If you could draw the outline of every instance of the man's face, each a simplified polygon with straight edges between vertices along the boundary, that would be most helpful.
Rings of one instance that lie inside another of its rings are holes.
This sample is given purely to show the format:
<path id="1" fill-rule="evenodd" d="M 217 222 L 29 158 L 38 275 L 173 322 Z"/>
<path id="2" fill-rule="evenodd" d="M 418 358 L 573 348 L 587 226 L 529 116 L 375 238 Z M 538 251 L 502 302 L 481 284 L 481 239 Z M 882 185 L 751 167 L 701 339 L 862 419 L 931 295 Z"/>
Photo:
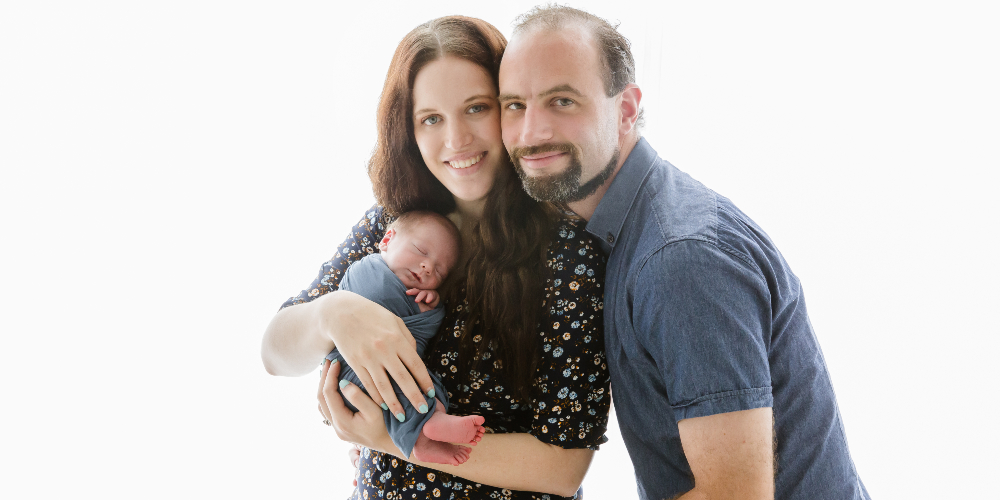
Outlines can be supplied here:
<path id="1" fill-rule="evenodd" d="M 557 202 L 572 202 L 581 200 L 594 193 L 614 172 L 619 156 L 618 113 L 616 97 L 607 98 L 602 79 L 602 67 L 596 45 L 590 34 L 578 27 L 568 27 L 557 31 L 539 30 L 520 35 L 508 45 L 501 64 L 499 80 L 503 141 L 528 193 L 539 200 Z"/>

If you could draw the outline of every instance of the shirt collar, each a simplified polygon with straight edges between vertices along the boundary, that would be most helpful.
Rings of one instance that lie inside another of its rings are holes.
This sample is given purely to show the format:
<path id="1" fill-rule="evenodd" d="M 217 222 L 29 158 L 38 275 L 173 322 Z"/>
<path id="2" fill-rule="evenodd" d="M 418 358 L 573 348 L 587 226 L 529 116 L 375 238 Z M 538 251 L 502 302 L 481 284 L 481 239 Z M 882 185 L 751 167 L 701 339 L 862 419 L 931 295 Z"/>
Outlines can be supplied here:
<path id="1" fill-rule="evenodd" d="M 586 227 L 587 231 L 599 239 L 605 253 L 610 254 L 619 239 L 621 230 L 629 212 L 658 155 L 644 138 L 640 138 L 617 174 L 595 210 Z"/>

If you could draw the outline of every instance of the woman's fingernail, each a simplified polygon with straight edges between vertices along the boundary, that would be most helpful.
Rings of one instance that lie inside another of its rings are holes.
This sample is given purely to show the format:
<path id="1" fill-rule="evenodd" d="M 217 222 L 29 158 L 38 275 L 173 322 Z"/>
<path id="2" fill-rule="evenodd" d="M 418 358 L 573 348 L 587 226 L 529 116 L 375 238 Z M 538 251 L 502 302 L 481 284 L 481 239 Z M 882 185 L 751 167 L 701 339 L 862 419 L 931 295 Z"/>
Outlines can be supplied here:
<path id="1" fill-rule="evenodd" d="M 340 388 L 342 389 L 350 382 L 346 380 L 345 380 L 341 380 L 339 383 Z"/>
<path id="2" fill-rule="evenodd" d="M 427 396 L 431 398 L 434 398 L 436 393 L 434 388 L 433 387 L 427 392 Z"/>
<path id="3" fill-rule="evenodd" d="M 405 420 L 405 416 L 404 413 L 400 412 L 401 413 L 397 413 L 395 416 L 399 422 L 403 422 Z"/>
<path id="4" fill-rule="evenodd" d="M 331 361 L 331 365 L 336 363 L 338 362 L 338 358 L 336 357 L 334 357 Z"/>
<path id="5" fill-rule="evenodd" d="M 388 408 L 387 404 L 383 403 L 380 405 L 383 410 L 388 410 Z"/>
<path id="6" fill-rule="evenodd" d="M 418 410 L 422 414 L 427 412 L 428 410 L 428 406 L 425 404 L 421 404 Z"/>

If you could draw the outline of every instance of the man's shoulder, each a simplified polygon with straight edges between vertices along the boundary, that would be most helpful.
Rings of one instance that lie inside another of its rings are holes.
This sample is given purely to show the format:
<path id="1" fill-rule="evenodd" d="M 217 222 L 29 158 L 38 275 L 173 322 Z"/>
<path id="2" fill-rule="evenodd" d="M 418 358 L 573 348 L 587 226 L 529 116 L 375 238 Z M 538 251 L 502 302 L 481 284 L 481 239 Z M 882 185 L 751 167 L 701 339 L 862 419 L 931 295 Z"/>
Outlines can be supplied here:
<path id="1" fill-rule="evenodd" d="M 666 160 L 655 157 L 646 172 L 633 171 L 628 175 L 644 175 L 642 181 L 637 184 L 634 201 L 627 217 L 636 244 L 633 248 L 641 248 L 650 254 L 663 247 L 685 241 L 697 241 L 713 244 L 718 240 L 719 202 L 725 199 Z"/>

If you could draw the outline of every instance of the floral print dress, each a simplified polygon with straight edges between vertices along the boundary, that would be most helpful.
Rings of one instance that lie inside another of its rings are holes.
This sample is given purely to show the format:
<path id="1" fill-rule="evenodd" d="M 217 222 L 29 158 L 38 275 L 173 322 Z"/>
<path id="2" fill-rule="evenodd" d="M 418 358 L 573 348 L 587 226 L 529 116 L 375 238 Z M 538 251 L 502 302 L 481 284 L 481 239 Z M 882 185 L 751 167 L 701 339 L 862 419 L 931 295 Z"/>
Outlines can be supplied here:
<path id="1" fill-rule="evenodd" d="M 566 448 L 596 448 L 604 442 L 610 404 L 610 381 L 603 346 L 603 290 L 605 257 L 583 229 L 584 221 L 565 219 L 555 224 L 556 232 L 550 239 L 547 263 L 552 273 L 546 285 L 546 316 L 539 322 L 539 339 L 542 351 L 530 402 L 517 400 L 496 368 L 499 363 L 480 363 L 483 373 L 459 374 L 456 364 L 461 328 L 467 316 L 467 304 L 450 304 L 435 343 L 424 359 L 427 368 L 439 376 L 448 390 L 450 400 L 449 413 L 459 415 L 477 414 L 485 417 L 487 433 L 530 433 L 542 442 Z M 391 499 L 525 499 L 554 500 L 565 498 L 557 495 L 497 488 L 413 464 L 387 454 L 364 448 L 359 463 L 358 487 L 350 498 L 360 500 Z M 332 259 L 322 265 L 319 275 L 311 286 L 285 302 L 282 308 L 310 301 L 337 288 L 344 271 L 352 263 L 376 250 L 391 219 L 380 207 L 373 207 L 353 229 L 351 235 L 338 248 Z"/>

